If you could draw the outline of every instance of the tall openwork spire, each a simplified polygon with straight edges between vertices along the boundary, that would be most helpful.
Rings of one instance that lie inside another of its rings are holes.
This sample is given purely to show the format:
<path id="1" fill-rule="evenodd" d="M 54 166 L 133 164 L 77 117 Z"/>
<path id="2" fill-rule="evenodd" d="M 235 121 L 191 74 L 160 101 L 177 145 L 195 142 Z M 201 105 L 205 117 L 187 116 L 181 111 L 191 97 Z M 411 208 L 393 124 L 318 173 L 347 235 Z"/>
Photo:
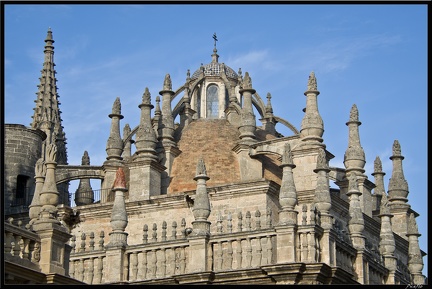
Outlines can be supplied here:
<path id="1" fill-rule="evenodd" d="M 45 41 L 44 58 L 43 67 L 41 71 L 40 84 L 39 82 L 37 96 L 35 101 L 36 105 L 34 111 L 33 119 L 31 125 L 32 128 L 39 129 L 46 133 L 47 137 L 42 151 L 45 151 L 45 147 L 51 143 L 56 144 L 58 149 L 56 162 L 59 164 L 67 164 L 66 141 L 65 135 L 61 122 L 62 120 L 60 116 L 61 112 L 59 108 L 60 103 L 58 99 L 57 87 L 56 82 L 57 83 L 54 59 L 54 50 L 52 32 L 49 27 Z"/>

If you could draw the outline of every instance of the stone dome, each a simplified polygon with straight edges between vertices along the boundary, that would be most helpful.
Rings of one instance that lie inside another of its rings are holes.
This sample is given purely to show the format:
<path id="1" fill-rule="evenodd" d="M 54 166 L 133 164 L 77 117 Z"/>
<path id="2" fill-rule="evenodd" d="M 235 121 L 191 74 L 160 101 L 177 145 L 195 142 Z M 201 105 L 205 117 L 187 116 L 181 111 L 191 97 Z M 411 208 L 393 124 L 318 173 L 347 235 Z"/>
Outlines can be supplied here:
<path id="1" fill-rule="evenodd" d="M 202 66 L 204 69 L 204 75 L 207 76 L 221 76 L 222 71 L 225 71 L 225 75 L 230 79 L 238 80 L 238 76 L 236 72 L 231 68 L 223 63 L 216 62 L 212 62 L 210 63 Z M 198 69 L 192 74 L 191 79 L 198 79 L 201 73 L 201 67 Z"/>

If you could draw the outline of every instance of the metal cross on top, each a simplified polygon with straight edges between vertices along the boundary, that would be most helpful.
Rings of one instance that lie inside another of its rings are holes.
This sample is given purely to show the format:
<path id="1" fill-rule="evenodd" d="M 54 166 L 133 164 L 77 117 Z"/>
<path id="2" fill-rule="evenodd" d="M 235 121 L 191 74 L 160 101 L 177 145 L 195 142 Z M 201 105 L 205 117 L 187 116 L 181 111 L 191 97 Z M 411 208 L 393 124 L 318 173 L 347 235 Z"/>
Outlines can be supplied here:
<path id="1" fill-rule="evenodd" d="M 214 44 L 215 49 L 216 47 L 216 41 L 218 41 L 216 33 L 213 34 Z"/>

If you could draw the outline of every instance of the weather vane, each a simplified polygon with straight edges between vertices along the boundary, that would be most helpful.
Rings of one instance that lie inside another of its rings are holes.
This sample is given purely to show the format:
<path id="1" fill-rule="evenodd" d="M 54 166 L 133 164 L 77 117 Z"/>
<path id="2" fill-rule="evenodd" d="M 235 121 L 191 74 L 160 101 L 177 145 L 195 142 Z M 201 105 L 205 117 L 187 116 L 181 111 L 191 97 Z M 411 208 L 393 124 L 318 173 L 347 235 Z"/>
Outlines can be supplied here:
<path id="1" fill-rule="evenodd" d="M 213 36 L 213 38 L 215 42 L 214 41 L 214 46 L 216 49 L 216 41 L 218 41 L 216 33 L 214 33 Z"/>

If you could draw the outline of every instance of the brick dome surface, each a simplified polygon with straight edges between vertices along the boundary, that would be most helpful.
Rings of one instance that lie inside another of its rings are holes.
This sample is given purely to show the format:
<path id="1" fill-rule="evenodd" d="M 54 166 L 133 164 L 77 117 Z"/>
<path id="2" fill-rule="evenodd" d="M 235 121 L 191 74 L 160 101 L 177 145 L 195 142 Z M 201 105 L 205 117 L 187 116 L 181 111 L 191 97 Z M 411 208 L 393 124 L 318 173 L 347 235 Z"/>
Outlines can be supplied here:
<path id="1" fill-rule="evenodd" d="M 205 163 L 207 174 L 210 178 L 207 182 L 207 187 L 239 182 L 240 176 L 239 166 L 236 153 L 232 150 L 239 139 L 239 131 L 225 119 L 197 119 L 192 122 L 184 129 L 178 142 L 178 146 L 182 153 L 174 159 L 172 170 L 172 178 L 168 190 L 168 194 L 189 190 L 196 190 L 196 181 L 193 180 L 196 174 L 196 168 L 199 158 L 202 157 Z"/>
<path id="2" fill-rule="evenodd" d="M 196 189 L 196 181 L 193 180 L 196 174 L 196 169 L 197 163 L 200 157 L 204 158 L 207 174 L 210 178 L 207 182 L 208 187 L 223 185 L 234 183 L 241 182 L 239 163 L 236 153 L 232 150 L 239 140 L 240 133 L 236 127 L 232 125 L 225 119 L 198 119 L 193 121 L 182 131 L 178 141 L 178 148 L 182 151 L 180 155 L 174 159 L 172 167 L 172 176 L 168 190 L 168 194 L 173 193 Z M 263 155 L 259 157 L 264 164 L 263 177 L 279 184 L 282 176 L 282 170 L 279 168 L 280 162 L 275 155 Z M 260 129 L 257 129 L 256 136 L 258 141 L 276 138 Z"/>

